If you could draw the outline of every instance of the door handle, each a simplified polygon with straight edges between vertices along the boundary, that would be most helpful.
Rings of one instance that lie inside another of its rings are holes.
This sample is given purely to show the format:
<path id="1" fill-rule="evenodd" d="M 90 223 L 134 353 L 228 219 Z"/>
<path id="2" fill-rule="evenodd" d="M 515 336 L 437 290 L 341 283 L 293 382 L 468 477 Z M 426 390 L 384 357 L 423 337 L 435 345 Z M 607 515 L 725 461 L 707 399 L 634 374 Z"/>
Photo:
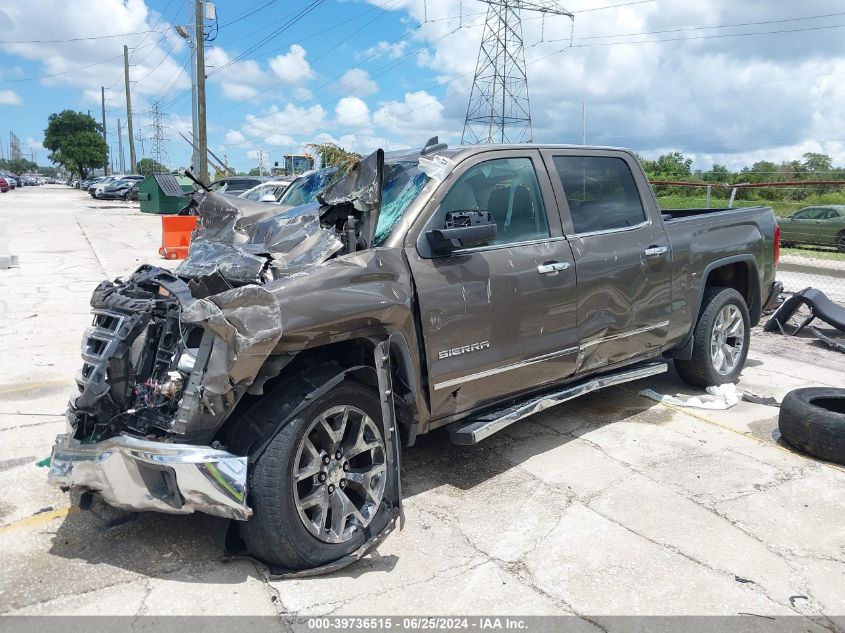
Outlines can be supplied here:
<path id="1" fill-rule="evenodd" d="M 537 268 L 537 272 L 541 274 L 551 274 L 568 269 L 571 265 L 567 262 L 550 262 L 545 264 L 539 265 Z"/>
<path id="2" fill-rule="evenodd" d="M 668 247 L 664 246 L 653 246 L 644 250 L 645 257 L 657 257 L 663 255 L 668 252 Z"/>

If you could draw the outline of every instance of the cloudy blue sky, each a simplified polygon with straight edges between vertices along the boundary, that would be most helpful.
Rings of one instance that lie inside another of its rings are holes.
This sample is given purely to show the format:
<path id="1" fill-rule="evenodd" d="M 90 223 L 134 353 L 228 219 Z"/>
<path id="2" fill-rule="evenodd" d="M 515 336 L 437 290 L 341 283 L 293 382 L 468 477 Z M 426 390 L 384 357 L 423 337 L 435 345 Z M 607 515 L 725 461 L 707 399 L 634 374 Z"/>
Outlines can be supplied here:
<path id="1" fill-rule="evenodd" d="M 629 146 L 650 157 L 676 148 L 695 159 L 695 167 L 707 170 L 715 161 L 737 169 L 758 159 L 789 160 L 809 151 L 826 152 L 845 165 L 845 4 L 840 0 L 639 0 L 574 0 L 560 3 L 575 14 L 574 32 L 568 18 L 524 13 L 523 26 L 535 142 L 581 143 L 581 102 L 586 103 L 588 144 Z M 267 164 L 313 140 L 331 139 L 359 151 L 417 146 L 435 133 L 451 144 L 459 143 L 487 6 L 478 0 L 218 0 L 216 25 L 208 29 L 207 58 L 209 147 L 241 170 L 255 166 L 261 150 Z M 167 127 L 169 165 L 186 166 L 190 150 L 176 133 L 190 131 L 189 49 L 173 27 L 188 22 L 188 0 L 34 0 L 2 3 L 0 17 L 0 137 L 7 153 L 10 129 L 45 165 L 47 152 L 40 145 L 48 114 L 67 108 L 91 112 L 100 120 L 100 86 L 106 87 L 108 138 L 117 153 L 117 118 L 126 119 L 122 50 L 129 45 L 136 136 L 151 137 L 149 109 L 158 101 Z M 138 157 L 151 155 L 150 141 L 137 142 Z"/>

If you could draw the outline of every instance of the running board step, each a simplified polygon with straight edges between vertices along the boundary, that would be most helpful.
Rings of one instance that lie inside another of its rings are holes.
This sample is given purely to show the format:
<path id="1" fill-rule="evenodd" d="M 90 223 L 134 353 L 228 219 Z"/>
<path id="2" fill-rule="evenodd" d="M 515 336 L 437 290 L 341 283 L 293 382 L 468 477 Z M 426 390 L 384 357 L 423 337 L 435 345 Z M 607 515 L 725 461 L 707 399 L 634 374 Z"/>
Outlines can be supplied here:
<path id="1" fill-rule="evenodd" d="M 595 376 L 539 395 L 488 411 L 471 418 L 461 420 L 448 426 L 451 442 L 458 445 L 473 445 L 514 423 L 524 418 L 587 393 L 610 386 L 621 384 L 666 372 L 669 364 L 662 362 L 656 362 L 622 369 L 614 372 Z"/>

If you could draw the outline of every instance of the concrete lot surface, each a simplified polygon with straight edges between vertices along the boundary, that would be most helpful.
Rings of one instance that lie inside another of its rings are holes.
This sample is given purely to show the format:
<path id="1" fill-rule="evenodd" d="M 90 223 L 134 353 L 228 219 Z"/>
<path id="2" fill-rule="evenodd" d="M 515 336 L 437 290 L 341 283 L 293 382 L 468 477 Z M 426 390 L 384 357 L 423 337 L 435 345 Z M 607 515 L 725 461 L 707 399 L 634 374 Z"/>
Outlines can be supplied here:
<path id="1" fill-rule="evenodd" d="M 140 214 L 134 204 L 93 202 L 86 194 L 65 187 L 23 188 L 0 196 L 0 219 L 8 220 L 12 252 L 20 256 L 20 267 L 0 272 L 0 342 L 4 357 L 0 386 L 0 612 L 20 614 L 575 614 L 584 617 L 583 630 L 615 627 L 600 616 L 639 614 L 806 615 L 806 631 L 832 626 L 823 616 L 845 615 L 845 469 L 798 454 L 777 442 L 777 408 L 745 402 L 728 411 L 675 410 L 636 395 L 645 386 L 664 393 L 691 393 L 673 373 L 598 393 L 547 411 L 473 447 L 453 447 L 442 432 L 426 436 L 404 454 L 406 529 L 391 535 L 376 554 L 330 577 L 270 581 L 262 567 L 249 560 L 226 560 L 221 547 L 227 522 L 203 515 L 177 517 L 149 514 L 124 523 L 71 507 L 69 497 L 46 483 L 46 470 L 34 464 L 49 455 L 53 437 L 64 429 L 63 413 L 78 368 L 80 335 L 89 323 L 89 293 L 101 279 L 125 274 L 144 261 L 159 264 L 159 217 Z M 810 341 L 763 334 L 756 329 L 740 388 L 779 399 L 790 389 L 810 385 L 844 386 L 845 358 Z"/>

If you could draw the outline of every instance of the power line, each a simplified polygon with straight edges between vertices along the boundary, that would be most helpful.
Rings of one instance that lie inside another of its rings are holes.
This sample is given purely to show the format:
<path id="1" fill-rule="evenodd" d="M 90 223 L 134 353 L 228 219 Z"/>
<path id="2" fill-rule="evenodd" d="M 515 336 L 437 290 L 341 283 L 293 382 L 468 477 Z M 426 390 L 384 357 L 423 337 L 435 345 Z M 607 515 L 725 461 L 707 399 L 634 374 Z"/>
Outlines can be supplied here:
<path id="1" fill-rule="evenodd" d="M 178 39 L 174 39 L 173 43 L 168 51 L 164 54 L 159 62 L 146 74 L 142 77 L 134 80 L 135 83 L 139 83 L 148 77 L 152 74 L 166 61 L 170 59 L 170 55 L 177 45 L 178 45 L 179 41 Z M 136 67 L 141 63 L 139 62 Z"/>
<path id="2" fill-rule="evenodd" d="M 379 67 L 371 77 L 376 78 L 383 76 L 411 58 L 421 51 L 432 46 L 446 38 L 450 37 L 463 28 L 472 28 L 478 24 L 467 24 L 456 28 L 446 33 L 425 45 L 413 50 L 405 55 Z M 363 81 L 356 83 L 350 90 L 328 101 L 316 105 L 327 106 L 339 101 L 353 92 L 359 85 L 363 85 Z M 278 114 L 279 110 L 263 116 L 253 118 L 252 123 L 264 120 Z M 464 74 L 436 85 L 435 87 L 444 86 L 458 79 L 471 73 Z M 300 106 L 311 99 L 301 99 L 289 105 Z M 334 83 L 343 73 L 337 77 L 323 84 L 320 88 Z M 245 138 L 244 141 L 252 140 L 260 137 L 264 134 L 258 134 Z M 304 117 L 296 117 L 285 124 L 293 124 Z M 347 118 L 346 122 L 361 118 L 361 116 Z M 215 136 L 217 137 L 224 136 L 224 132 Z"/>
<path id="3" fill-rule="evenodd" d="M 138 31 L 118 34 L 83 37 L 65 39 L 45 40 L 0 40 L 0 44 L 42 44 L 65 43 L 84 41 L 89 41 L 113 38 L 126 37 L 144 34 L 148 35 L 156 30 L 155 29 L 147 31 Z"/>
<path id="4" fill-rule="evenodd" d="M 692 31 L 751 26 L 820 19 L 845 15 L 845 12 L 839 12 L 828 14 L 782 19 L 740 23 L 706 26 L 682 27 L 682 28 L 658 30 L 656 31 L 614 34 L 579 37 L 579 41 L 587 40 L 649 35 L 684 32 Z M 554 42 L 567 40 L 570 38 L 558 38 L 560 39 L 546 40 L 546 42 Z"/>
<path id="5" fill-rule="evenodd" d="M 241 15 L 235 18 L 228 22 L 219 25 L 219 28 L 223 28 L 239 22 L 257 13 L 265 8 L 270 5 L 278 1 L 279 0 L 269 0 L 256 8 Z"/>
<path id="6" fill-rule="evenodd" d="M 298 12 L 280 27 L 240 54 L 236 56 L 228 62 L 215 70 L 208 75 L 209 77 L 220 72 L 230 66 L 245 58 L 257 50 L 273 38 L 293 26 L 325 2 L 327 0 L 315 0 Z"/>
<path id="7" fill-rule="evenodd" d="M 736 37 L 746 37 L 777 34 L 827 30 L 845 27 L 845 24 L 823 26 L 788 29 L 740 33 L 706 35 L 687 37 L 628 41 L 622 42 L 602 42 L 583 44 L 573 44 L 572 48 L 582 48 L 598 46 L 610 46 L 683 41 L 688 41 Z"/>
<path id="8" fill-rule="evenodd" d="M 84 66 L 68 70 L 50 74 L 38 76 L 15 79 L 5 80 L 0 81 L 0 83 L 18 83 L 50 78 L 80 71 L 110 62 L 122 58 L 122 55 L 118 55 L 113 57 Z"/>
<path id="9" fill-rule="evenodd" d="M 383 17 L 386 13 L 381 13 L 352 32 L 345 38 L 313 59 L 312 63 L 319 61 Z M 263 94 L 284 83 L 292 75 L 287 75 L 280 78 L 280 80 L 264 88 L 248 99 L 240 100 L 233 104 L 214 113 L 214 115 L 229 111 Z M 395 4 L 400 0 L 389 0 L 381 5 L 375 6 L 359 15 L 336 24 L 322 31 L 299 39 L 300 42 L 316 36 L 343 25 L 350 21 L 390 4 Z M 411 29 L 388 45 L 392 45 L 407 37 L 417 30 L 421 24 Z M 376 52 L 359 61 L 359 65 L 377 56 Z M 343 76 L 345 72 L 320 86 L 317 90 Z"/>
<path id="10" fill-rule="evenodd" d="M 163 10 L 159 14 L 158 19 L 153 27 L 153 31 L 157 29 L 160 23 L 171 4 L 173 0 L 168 0 L 168 1 Z M 145 37 L 139 44 L 143 44 L 149 35 L 149 32 Z M 183 0 L 183 5 L 186 0 Z M 130 62 L 131 60 L 131 54 L 130 56 Z M 162 41 L 160 39 L 159 43 Z M 144 59 L 146 59 L 146 55 L 145 57 Z"/>

